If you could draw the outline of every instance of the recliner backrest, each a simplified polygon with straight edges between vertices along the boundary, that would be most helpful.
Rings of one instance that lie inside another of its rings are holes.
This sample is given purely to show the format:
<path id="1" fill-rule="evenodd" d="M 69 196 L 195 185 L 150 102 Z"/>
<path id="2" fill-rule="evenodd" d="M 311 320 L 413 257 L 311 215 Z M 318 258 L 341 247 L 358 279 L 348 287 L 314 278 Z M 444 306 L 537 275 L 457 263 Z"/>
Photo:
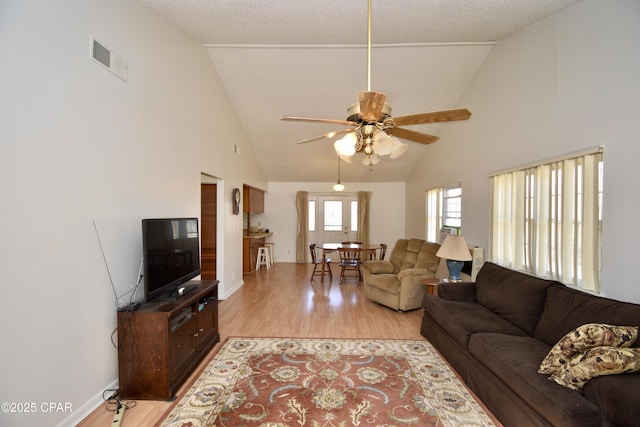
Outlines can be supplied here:
<path id="1" fill-rule="evenodd" d="M 399 239 L 392 250 L 390 255 L 389 260 L 394 267 L 393 273 L 396 274 L 403 270 L 414 268 L 421 263 L 425 263 L 424 268 L 428 268 L 426 264 L 430 265 L 429 256 L 429 249 L 423 255 L 423 246 L 426 242 L 424 240 L 412 238 L 413 239 Z"/>

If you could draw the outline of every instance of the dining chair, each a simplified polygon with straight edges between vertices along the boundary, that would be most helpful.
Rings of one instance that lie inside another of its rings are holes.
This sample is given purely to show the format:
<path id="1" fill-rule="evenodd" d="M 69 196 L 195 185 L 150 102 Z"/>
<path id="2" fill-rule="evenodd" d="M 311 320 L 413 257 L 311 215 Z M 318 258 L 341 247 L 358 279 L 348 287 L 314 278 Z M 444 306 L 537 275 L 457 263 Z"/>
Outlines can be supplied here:
<path id="1" fill-rule="evenodd" d="M 341 284 L 346 277 L 345 273 L 349 271 L 353 271 L 357 280 L 359 285 L 361 278 L 360 266 L 361 264 L 361 253 L 360 251 L 347 248 L 339 248 L 338 250 L 340 257 L 341 274 L 340 279 Z"/>
<path id="2" fill-rule="evenodd" d="M 325 267 L 329 276 L 332 280 L 331 262 L 333 261 L 330 258 L 319 256 L 316 250 L 316 244 L 314 243 L 309 245 L 310 250 L 312 259 L 313 269 L 310 280 L 313 280 L 314 276 L 319 275 L 321 276 L 321 282 L 324 277 Z M 322 265 L 324 261 L 324 266 Z"/>
<path id="3" fill-rule="evenodd" d="M 386 253 L 387 248 L 387 244 L 382 243 L 380 244 L 379 255 L 379 260 L 384 260 Z"/>

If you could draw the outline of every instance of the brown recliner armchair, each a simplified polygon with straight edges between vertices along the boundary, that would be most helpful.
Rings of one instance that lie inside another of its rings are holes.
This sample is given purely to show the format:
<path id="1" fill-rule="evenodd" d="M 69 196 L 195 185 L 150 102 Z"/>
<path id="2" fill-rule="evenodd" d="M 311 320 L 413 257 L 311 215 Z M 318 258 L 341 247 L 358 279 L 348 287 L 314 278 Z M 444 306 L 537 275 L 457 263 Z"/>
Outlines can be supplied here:
<path id="1" fill-rule="evenodd" d="M 362 265 L 362 274 L 366 298 L 396 310 L 405 311 L 420 308 L 426 289 L 425 285 L 421 283 L 422 279 L 435 277 L 441 259 L 435 255 L 441 244 L 427 242 L 420 239 L 399 239 L 392 250 L 388 261 L 376 260 L 365 261 Z"/>

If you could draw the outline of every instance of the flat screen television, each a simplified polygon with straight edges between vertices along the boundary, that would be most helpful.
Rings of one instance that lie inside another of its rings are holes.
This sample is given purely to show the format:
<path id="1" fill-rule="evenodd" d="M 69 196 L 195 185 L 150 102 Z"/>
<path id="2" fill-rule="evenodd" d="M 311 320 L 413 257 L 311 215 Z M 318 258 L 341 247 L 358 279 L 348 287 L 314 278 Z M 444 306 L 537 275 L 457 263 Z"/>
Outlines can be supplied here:
<path id="1" fill-rule="evenodd" d="M 181 295 L 178 290 L 182 284 L 201 274 L 200 259 L 198 218 L 164 218 L 162 219 L 142 219 L 143 255 L 145 294 L 145 301 L 150 301 L 156 299 L 174 299 Z"/>

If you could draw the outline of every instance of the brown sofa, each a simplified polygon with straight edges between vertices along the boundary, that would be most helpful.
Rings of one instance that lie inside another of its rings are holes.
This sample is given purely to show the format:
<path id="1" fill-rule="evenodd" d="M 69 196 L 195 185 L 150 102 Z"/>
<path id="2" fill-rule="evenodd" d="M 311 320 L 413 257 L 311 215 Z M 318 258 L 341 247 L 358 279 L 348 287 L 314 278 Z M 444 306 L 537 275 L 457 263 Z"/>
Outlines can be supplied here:
<path id="1" fill-rule="evenodd" d="M 538 368 L 551 349 L 562 337 L 582 325 L 596 323 L 623 326 L 640 326 L 640 305 L 615 301 L 571 289 L 557 282 L 545 280 L 485 262 L 474 283 L 443 284 L 438 287 L 438 296 L 426 295 L 423 300 L 424 314 L 420 333 L 434 345 L 470 387 L 505 426 L 637 426 L 640 422 L 640 373 L 631 373 L 595 377 L 587 382 L 582 391 L 575 391 L 549 380 L 547 375 L 538 373 Z M 639 347 L 639 339 L 632 346 Z"/>
<path id="2" fill-rule="evenodd" d="M 389 261 L 377 260 L 366 261 L 362 265 L 362 275 L 366 297 L 381 304 L 396 310 L 406 311 L 420 308 L 425 291 L 425 286 L 420 281 L 425 278 L 434 277 L 441 260 L 435 255 L 441 245 L 434 243 L 430 243 L 420 239 L 399 239 L 390 253 Z"/>

